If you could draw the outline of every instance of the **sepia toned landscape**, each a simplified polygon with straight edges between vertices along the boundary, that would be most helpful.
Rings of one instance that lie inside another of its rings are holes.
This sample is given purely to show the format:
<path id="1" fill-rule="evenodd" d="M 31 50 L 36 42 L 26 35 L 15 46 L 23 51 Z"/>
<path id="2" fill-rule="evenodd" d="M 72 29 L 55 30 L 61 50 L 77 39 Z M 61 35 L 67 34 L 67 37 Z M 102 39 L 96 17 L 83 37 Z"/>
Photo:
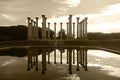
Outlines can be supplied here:
<path id="1" fill-rule="evenodd" d="M 120 0 L 19 0 L 0 0 L 0 80 L 120 80 L 120 26 L 120 22 L 119 18 L 120 12 L 119 8 L 120 6 Z"/>

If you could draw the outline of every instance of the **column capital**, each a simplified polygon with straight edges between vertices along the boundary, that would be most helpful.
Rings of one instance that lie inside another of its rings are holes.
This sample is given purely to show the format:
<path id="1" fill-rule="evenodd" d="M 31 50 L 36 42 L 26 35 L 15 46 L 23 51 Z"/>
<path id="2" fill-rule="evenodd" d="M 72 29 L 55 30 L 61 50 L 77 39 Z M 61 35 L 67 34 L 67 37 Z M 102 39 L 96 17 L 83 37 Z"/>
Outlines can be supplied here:
<path id="1" fill-rule="evenodd" d="M 45 19 L 45 15 L 41 15 L 43 19 L 44 17 Z"/>
<path id="2" fill-rule="evenodd" d="M 89 19 L 87 18 L 89 17 L 85 17 L 85 20 Z"/>
<path id="3" fill-rule="evenodd" d="M 72 17 L 71 13 L 69 16 L 70 17 Z"/>
<path id="4" fill-rule="evenodd" d="M 32 18 L 28 17 L 26 18 L 29 20 Z"/>
<path id="5" fill-rule="evenodd" d="M 75 19 L 79 20 L 81 18 L 78 17 Z"/>
<path id="6" fill-rule="evenodd" d="M 85 21 L 86 20 L 81 21 L 84 23 Z"/>
<path id="7" fill-rule="evenodd" d="M 60 22 L 61 25 L 64 23 Z"/>
<path id="8" fill-rule="evenodd" d="M 35 17 L 36 20 L 40 19 L 38 18 L 40 17 Z"/>
<path id="9" fill-rule="evenodd" d="M 75 23 L 76 22 L 72 23 L 75 24 Z"/>
<path id="10" fill-rule="evenodd" d="M 56 24 L 56 22 L 53 23 Z"/>

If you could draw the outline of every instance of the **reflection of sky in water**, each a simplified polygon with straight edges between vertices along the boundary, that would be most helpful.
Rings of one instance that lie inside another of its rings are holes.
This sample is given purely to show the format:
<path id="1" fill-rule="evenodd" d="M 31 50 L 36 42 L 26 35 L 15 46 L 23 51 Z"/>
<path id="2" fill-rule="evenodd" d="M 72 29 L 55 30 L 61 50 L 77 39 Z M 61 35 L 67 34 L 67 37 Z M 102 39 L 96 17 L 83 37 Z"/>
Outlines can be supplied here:
<path id="1" fill-rule="evenodd" d="M 110 75 L 116 77 L 120 77 L 119 73 L 120 75 L 120 63 L 119 65 L 120 61 L 120 55 L 104 51 L 98 50 L 88 50 L 88 66 L 96 67 L 100 67 L 101 69 L 99 70 L 103 71 L 107 71 L 107 75 Z M 71 80 L 80 80 L 80 77 L 75 74 L 71 75 L 67 76 L 69 77 L 64 77 L 64 79 Z M 57 66 L 56 66 L 58 70 L 56 70 L 60 73 L 63 73 L 67 71 L 65 70 L 64 66 L 59 66 L 61 65 Z M 61 54 L 63 55 L 62 61 L 65 66 L 66 64 L 66 59 L 67 61 L 66 56 L 66 52 L 67 52 L 65 49 L 65 53 Z M 56 61 L 60 63 L 60 53 L 57 49 L 56 52 Z M 53 63 L 54 63 L 54 51 L 50 53 L 50 62 Z M 41 61 L 41 54 L 39 57 L 39 61 Z M 48 56 L 49 55 L 45 56 L 48 57 Z M 74 57 L 76 58 L 76 56 Z M 76 61 L 76 59 L 74 60 Z M 76 63 L 75 64 L 76 66 Z M 88 68 L 89 70 L 89 67 Z"/>
<path id="2" fill-rule="evenodd" d="M 108 75 L 115 76 L 116 77 L 120 77 L 119 73 L 120 75 L 120 63 L 119 65 L 120 61 L 120 55 L 108 52 L 99 50 L 89 50 L 88 53 L 88 64 L 89 62 L 88 66 L 101 67 L 101 70 L 105 70 L 103 71 L 107 70 L 108 71 Z"/>
<path id="3" fill-rule="evenodd" d="M 61 79 L 65 80 L 63 79 L 68 80 L 80 80 L 80 77 L 76 74 L 71 74 L 73 75 L 69 75 L 68 77 L 64 77 Z"/>

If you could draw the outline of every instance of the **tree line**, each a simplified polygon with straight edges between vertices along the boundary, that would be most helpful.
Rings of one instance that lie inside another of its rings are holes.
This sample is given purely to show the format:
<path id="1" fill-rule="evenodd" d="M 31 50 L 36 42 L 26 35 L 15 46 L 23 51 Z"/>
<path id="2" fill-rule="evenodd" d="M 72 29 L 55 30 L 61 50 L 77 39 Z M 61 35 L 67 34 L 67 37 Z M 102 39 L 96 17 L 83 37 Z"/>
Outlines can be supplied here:
<path id="1" fill-rule="evenodd" d="M 28 31 L 27 26 L 23 25 L 18 25 L 16 26 L 0 26 L 0 41 L 10 41 L 23 40 L 27 40 L 27 29 Z M 38 29 L 38 34 L 40 40 L 42 37 L 42 30 L 39 26 Z M 50 30 L 50 39 L 53 39 L 55 34 L 54 35 L 54 31 L 52 30 Z M 46 33 L 47 35 L 46 35 L 48 39 L 48 28 L 47 30 L 46 28 Z"/>
<path id="2" fill-rule="evenodd" d="M 18 25 L 16 26 L 0 26 L 0 41 L 10 41 L 23 40 L 27 40 L 27 29 L 28 31 L 27 26 L 23 25 Z M 107 40 L 116 39 L 120 39 L 120 33 L 103 33 L 97 32 L 99 33 L 88 33 L 87 36 L 88 40 Z M 61 39 L 61 32 L 62 34 L 62 39 L 65 39 L 63 40 L 67 39 L 67 35 L 64 29 L 63 29 L 57 33 L 57 39 Z M 50 30 L 50 39 L 54 39 L 55 35 L 55 32 L 52 30 Z M 42 30 L 39 26 L 38 29 L 38 34 L 40 40 L 42 37 Z M 46 35 L 48 39 L 48 29 L 46 29 Z"/>
<path id="3" fill-rule="evenodd" d="M 120 33 L 103 33 L 97 32 L 99 33 L 88 33 L 88 40 L 116 40 L 120 39 Z"/>

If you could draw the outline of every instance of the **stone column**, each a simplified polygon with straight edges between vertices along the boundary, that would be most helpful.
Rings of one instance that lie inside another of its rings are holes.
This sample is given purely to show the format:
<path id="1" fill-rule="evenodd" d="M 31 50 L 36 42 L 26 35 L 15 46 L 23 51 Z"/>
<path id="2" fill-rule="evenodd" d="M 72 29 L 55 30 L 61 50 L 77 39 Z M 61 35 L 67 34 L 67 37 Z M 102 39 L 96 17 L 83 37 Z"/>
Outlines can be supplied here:
<path id="1" fill-rule="evenodd" d="M 79 23 L 80 27 L 80 39 L 82 36 L 82 21 Z"/>
<path id="2" fill-rule="evenodd" d="M 61 28 L 60 32 L 61 30 L 60 36 L 61 41 L 63 39 L 62 30 L 62 21 L 60 24 L 60 30 Z"/>
<path id="3" fill-rule="evenodd" d="M 50 39 L 50 23 L 48 23 L 48 39 Z"/>
<path id="4" fill-rule="evenodd" d="M 45 41 L 46 37 L 46 21 L 47 17 L 46 19 L 45 15 L 42 15 L 42 21 L 43 19 L 42 24 L 42 39 L 44 39 Z"/>
<path id="5" fill-rule="evenodd" d="M 56 23 L 54 23 L 54 29 L 55 35 L 54 36 L 56 41 Z"/>
<path id="6" fill-rule="evenodd" d="M 72 15 L 69 15 L 69 37 L 71 40 L 72 36 Z"/>
<path id="7" fill-rule="evenodd" d="M 32 37 L 31 35 L 31 40 L 34 40 L 34 22 L 35 21 L 31 20 L 31 33 Z"/>
<path id="8" fill-rule="evenodd" d="M 28 26 L 27 37 L 28 35 L 27 39 L 30 40 L 31 40 L 31 22 L 30 24 L 31 18 L 29 17 L 27 17 L 28 21 Z"/>
<path id="9" fill-rule="evenodd" d="M 33 21 L 33 40 L 36 40 L 36 23 L 37 22 Z"/>
<path id="10" fill-rule="evenodd" d="M 84 25 L 85 20 L 83 20 L 83 38 L 85 38 L 85 23 Z"/>
<path id="11" fill-rule="evenodd" d="M 81 21 L 81 38 L 83 38 L 84 34 L 84 32 L 82 31 L 84 30 L 83 26 L 84 28 L 83 21 Z"/>
<path id="12" fill-rule="evenodd" d="M 80 35 L 79 26 L 79 17 L 77 17 L 77 40 L 80 36 L 78 35 Z"/>
<path id="13" fill-rule="evenodd" d="M 35 39 L 38 40 L 39 40 L 38 32 L 39 34 L 38 27 L 38 19 L 40 18 L 36 17 L 36 19 L 35 17 L 36 21 L 35 32 Z"/>
<path id="14" fill-rule="evenodd" d="M 69 37 L 69 24 L 67 22 L 67 40 Z"/>
<path id="15" fill-rule="evenodd" d="M 73 39 L 75 39 L 75 23 L 73 23 Z"/>
<path id="16" fill-rule="evenodd" d="M 85 36 L 87 39 L 87 20 L 88 18 L 86 16 L 85 21 Z"/>

